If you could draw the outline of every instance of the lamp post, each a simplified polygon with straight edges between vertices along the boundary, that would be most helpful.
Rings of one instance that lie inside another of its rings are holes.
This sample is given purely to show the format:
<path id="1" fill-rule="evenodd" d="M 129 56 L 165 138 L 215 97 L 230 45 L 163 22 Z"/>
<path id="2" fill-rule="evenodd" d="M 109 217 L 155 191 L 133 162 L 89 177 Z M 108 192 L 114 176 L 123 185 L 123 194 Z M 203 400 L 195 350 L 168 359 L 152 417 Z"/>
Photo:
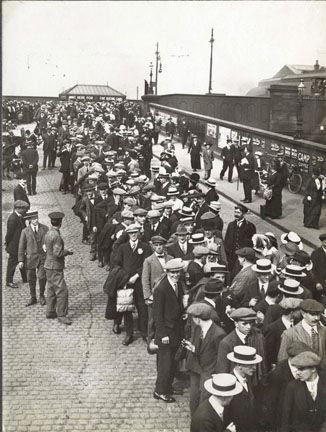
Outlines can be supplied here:
<path id="1" fill-rule="evenodd" d="M 299 85 L 298 84 L 297 104 L 297 121 L 295 138 L 300 139 L 304 138 L 303 137 L 303 95 L 305 87 L 303 78 L 302 80 L 301 78 Z"/>
<path id="2" fill-rule="evenodd" d="M 162 66 L 160 54 L 159 49 L 159 45 L 157 41 L 156 48 L 156 53 L 155 51 L 156 61 L 155 78 L 155 95 L 157 95 L 158 87 L 158 73 L 161 73 L 162 71 Z"/>
<path id="3" fill-rule="evenodd" d="M 212 86 L 212 73 L 213 55 L 213 45 L 214 41 L 213 32 L 213 27 L 211 30 L 211 37 L 209 43 L 211 44 L 210 59 L 210 65 L 209 78 L 209 82 L 208 93 L 211 94 Z"/>
<path id="4" fill-rule="evenodd" d="M 153 79 L 152 81 L 153 75 L 153 64 L 151 61 L 149 66 L 150 68 L 150 77 L 149 90 L 149 94 L 153 94 Z"/>

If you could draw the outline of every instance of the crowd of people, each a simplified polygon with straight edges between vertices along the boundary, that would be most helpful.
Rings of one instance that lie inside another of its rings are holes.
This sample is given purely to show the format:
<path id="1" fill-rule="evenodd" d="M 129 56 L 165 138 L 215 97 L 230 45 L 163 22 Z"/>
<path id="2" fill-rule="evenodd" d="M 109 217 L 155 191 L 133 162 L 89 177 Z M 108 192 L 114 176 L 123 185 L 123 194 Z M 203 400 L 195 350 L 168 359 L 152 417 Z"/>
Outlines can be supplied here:
<path id="1" fill-rule="evenodd" d="M 326 429 L 326 316 L 326 233 L 320 233 L 320 247 L 308 255 L 298 234 L 292 230 L 278 238 L 271 232 L 257 233 L 256 226 L 247 219 L 247 208 L 242 204 L 234 206 L 234 220 L 223 220 L 223 209 L 208 165 L 205 182 L 209 191 L 203 192 L 196 172 L 189 177 L 178 169 L 174 140 L 175 128 L 170 125 L 164 130 L 159 114 L 143 114 L 137 103 L 129 102 L 50 102 L 40 107 L 36 129 L 19 143 L 22 166 L 14 192 L 14 210 L 8 220 L 5 241 L 8 258 L 6 284 L 8 288 L 18 288 L 13 279 L 18 264 L 24 282 L 30 285 L 30 298 L 26 306 L 37 304 L 37 280 L 39 284 L 39 303 L 46 306 L 46 319 L 57 319 L 66 326 L 72 324 L 68 312 L 68 288 L 64 278 L 65 257 L 74 253 L 65 247 L 60 231 L 64 214 L 58 210 L 49 214 L 50 228 L 39 221 L 38 211 L 30 207 L 29 196 L 37 193 L 38 147 L 43 147 L 43 170 L 58 168 L 62 176 L 57 188 L 64 194 L 71 194 L 72 210 L 81 223 L 80 243 L 88 246 L 89 259 L 108 272 L 101 284 L 107 296 L 105 318 L 112 321 L 112 331 L 118 336 L 124 331 L 122 345 L 129 346 L 137 335 L 144 340 L 144 350 L 157 356 L 157 377 L 152 397 L 172 404 L 180 391 L 177 379 L 185 378 L 190 390 L 191 432 L 229 431 L 234 432 L 320 432 Z M 250 202 L 252 187 L 247 183 L 246 160 L 235 165 L 242 177 L 246 202 Z M 199 169 L 194 156 L 201 146 L 197 136 L 189 136 L 182 145 L 189 148 L 195 170 Z M 228 168 L 228 180 L 232 181 L 233 165 L 224 149 L 221 180 Z M 162 151 L 158 159 L 153 158 L 153 145 L 161 145 Z M 250 149 L 244 149 L 244 156 L 250 166 Z M 204 159 L 213 161 L 208 145 Z M 159 143 L 163 130 L 167 136 Z M 307 210 L 307 225 L 311 215 Z"/>

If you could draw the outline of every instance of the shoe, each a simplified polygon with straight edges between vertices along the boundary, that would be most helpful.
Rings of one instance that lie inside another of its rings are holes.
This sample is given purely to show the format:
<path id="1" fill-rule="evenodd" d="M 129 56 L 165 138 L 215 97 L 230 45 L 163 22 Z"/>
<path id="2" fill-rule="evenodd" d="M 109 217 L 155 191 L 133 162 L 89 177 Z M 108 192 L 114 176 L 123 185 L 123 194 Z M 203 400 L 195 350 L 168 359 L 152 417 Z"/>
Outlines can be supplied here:
<path id="1" fill-rule="evenodd" d="M 232 180 L 228 180 L 229 183 L 233 183 L 233 181 Z"/>
<path id="2" fill-rule="evenodd" d="M 72 324 L 71 320 L 67 317 L 65 316 L 61 316 L 63 317 L 58 317 L 58 321 L 63 324 L 67 325 L 71 325 Z"/>
<path id="3" fill-rule="evenodd" d="M 172 397 L 173 396 L 167 395 L 161 394 L 161 395 L 154 391 L 153 396 L 154 398 L 158 400 L 162 400 L 167 403 L 172 403 L 177 401 Z"/>
<path id="4" fill-rule="evenodd" d="M 105 265 L 101 262 L 99 262 L 98 265 L 99 268 L 103 268 L 104 266 Z"/>
<path id="5" fill-rule="evenodd" d="M 127 337 L 123 340 L 122 344 L 126 346 L 132 343 L 133 341 L 133 337 L 131 336 L 125 336 Z"/>
<path id="6" fill-rule="evenodd" d="M 53 319 L 57 318 L 57 313 L 55 312 L 51 312 L 47 314 L 46 313 L 46 318 L 49 319 Z"/>
<path id="7" fill-rule="evenodd" d="M 40 304 L 40 305 L 44 306 L 46 303 L 45 297 L 44 296 L 40 296 L 39 300 Z"/>
<path id="8" fill-rule="evenodd" d="M 121 332 L 120 326 L 118 324 L 114 324 L 112 330 L 114 334 L 120 334 Z"/>
<path id="9" fill-rule="evenodd" d="M 31 298 L 27 304 L 25 306 L 27 307 L 37 304 L 37 300 L 35 298 Z"/>
<path id="10" fill-rule="evenodd" d="M 10 288 L 18 288 L 18 284 L 14 283 L 15 282 L 9 282 L 11 283 L 7 283 L 6 286 Z"/>
<path id="11" fill-rule="evenodd" d="M 223 177 L 220 177 L 220 180 L 223 181 Z"/>

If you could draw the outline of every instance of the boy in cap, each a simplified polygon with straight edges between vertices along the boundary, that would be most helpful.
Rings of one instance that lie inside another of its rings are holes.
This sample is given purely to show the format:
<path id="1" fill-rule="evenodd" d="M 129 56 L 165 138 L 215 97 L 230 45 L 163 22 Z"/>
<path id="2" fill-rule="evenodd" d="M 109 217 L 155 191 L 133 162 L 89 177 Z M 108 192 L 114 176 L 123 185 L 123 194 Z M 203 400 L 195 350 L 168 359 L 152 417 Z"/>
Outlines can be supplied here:
<path id="1" fill-rule="evenodd" d="M 321 316 L 324 312 L 325 309 L 323 305 L 315 300 L 311 299 L 307 299 L 302 301 L 300 305 L 302 316 L 302 320 L 294 326 L 284 331 L 282 335 L 280 349 L 278 355 L 278 361 L 280 361 L 287 358 L 287 347 L 290 342 L 295 341 L 300 341 L 306 344 L 321 357 L 321 368 L 326 370 L 326 328 L 320 325 Z"/>
<path id="2" fill-rule="evenodd" d="M 44 240 L 44 248 L 46 252 L 46 257 L 44 265 L 47 283 L 47 299 L 46 303 L 47 305 L 46 318 L 51 319 L 58 318 L 58 321 L 66 325 L 71 325 L 71 320 L 67 317 L 68 309 L 68 289 L 64 277 L 65 257 L 73 254 L 73 250 L 64 248 L 64 242 L 61 236 L 60 231 L 64 214 L 60 212 L 51 212 L 49 216 L 51 223 L 51 228 L 46 234 Z"/>
<path id="3" fill-rule="evenodd" d="M 280 430 L 285 432 L 314 432 L 323 430 L 326 419 L 326 378 L 325 373 L 317 372 L 321 359 L 317 354 L 307 351 L 299 354 L 293 358 L 291 363 L 297 369 L 296 380 L 290 382 L 286 388 L 283 403 L 281 426 Z"/>
<path id="4" fill-rule="evenodd" d="M 183 340 L 182 342 L 185 348 L 189 351 L 187 356 L 186 367 L 190 372 L 190 412 L 193 414 L 201 402 L 209 397 L 209 393 L 204 389 L 204 383 L 212 374 L 216 372 L 216 367 L 218 347 L 220 342 L 225 336 L 225 332 L 217 325 L 212 320 L 212 305 L 202 303 L 194 303 L 188 307 L 187 312 L 191 317 L 195 326 L 191 341 Z"/>
<path id="5" fill-rule="evenodd" d="M 20 200 L 16 200 L 14 204 L 14 208 L 13 212 L 9 216 L 7 222 L 7 231 L 5 237 L 5 249 L 9 256 L 8 258 L 6 276 L 6 286 L 12 288 L 16 288 L 19 286 L 13 282 L 13 279 L 15 272 L 16 267 L 18 263 L 18 251 L 20 237 L 22 230 L 26 227 L 24 217 L 30 205 L 25 202 Z M 23 284 L 27 282 L 27 278 L 25 268 L 20 269 Z"/>
<path id="6" fill-rule="evenodd" d="M 26 192 L 26 187 L 27 185 L 25 176 L 21 174 L 18 174 L 17 177 L 18 183 L 14 189 L 13 193 L 14 195 L 14 201 L 16 201 L 20 200 L 25 202 L 29 205 L 28 209 L 29 211 L 30 206 L 30 202 L 28 196 Z"/>
<path id="7" fill-rule="evenodd" d="M 25 267 L 27 272 L 27 278 L 30 290 L 30 299 L 26 306 L 30 306 L 37 303 L 36 292 L 36 284 L 37 278 L 39 283 L 40 297 L 39 299 L 42 306 L 46 304 L 45 297 L 44 297 L 46 281 L 46 277 L 44 265 L 46 255 L 43 247 L 45 236 L 48 231 L 48 227 L 46 225 L 39 223 L 38 214 L 37 210 L 26 214 L 24 219 L 29 222 L 29 226 L 23 229 L 20 237 L 18 253 L 19 268 L 22 269 Z"/>
<path id="8" fill-rule="evenodd" d="M 230 417 L 225 409 L 231 402 L 234 397 L 243 391 L 243 388 L 232 374 L 220 373 L 222 374 L 213 374 L 211 378 L 205 381 L 204 387 L 211 396 L 200 404 L 192 417 L 190 431 L 193 432 L 236 432 L 236 428 L 233 422 L 230 424 Z"/>

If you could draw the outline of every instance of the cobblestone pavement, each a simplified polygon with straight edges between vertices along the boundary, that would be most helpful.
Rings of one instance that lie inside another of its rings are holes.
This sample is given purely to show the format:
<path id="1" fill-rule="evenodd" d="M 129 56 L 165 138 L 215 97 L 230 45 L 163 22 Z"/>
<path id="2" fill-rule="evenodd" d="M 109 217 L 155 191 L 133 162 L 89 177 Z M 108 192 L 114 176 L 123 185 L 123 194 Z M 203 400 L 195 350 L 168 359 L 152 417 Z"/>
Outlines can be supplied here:
<path id="1" fill-rule="evenodd" d="M 62 195 L 58 190 L 60 175 L 57 170 L 39 172 L 37 179 L 37 195 L 31 197 L 32 208 L 39 211 L 41 222 L 48 224 L 47 214 L 51 211 L 60 210 L 66 214 L 61 231 L 67 247 L 72 247 L 75 252 L 73 256 L 67 258 L 66 278 L 69 289 L 69 315 L 74 323 L 69 328 L 53 320 L 46 320 L 45 308 L 38 305 L 26 309 L 25 304 L 29 297 L 28 286 L 21 283 L 18 289 L 3 288 L 3 418 L 4 430 L 9 432 L 82 431 L 136 431 L 140 430 L 185 432 L 189 430 L 188 390 L 181 396 L 177 396 L 177 403 L 169 404 L 153 399 L 152 395 L 156 374 L 155 356 L 148 355 L 143 340 L 136 334 L 137 340 L 128 347 L 120 345 L 124 335 L 114 335 L 111 330 L 112 323 L 104 319 L 106 300 L 102 287 L 107 274 L 105 270 L 97 268 L 97 262 L 89 262 L 89 247 L 81 243 L 81 225 L 71 210 L 73 199 L 71 195 Z M 12 208 L 13 198 L 12 192 L 15 181 L 3 181 L 3 236 L 6 229 L 6 220 Z M 251 213 L 248 218 L 256 224 L 258 232 L 272 231 L 279 236 L 281 232 Z M 234 204 L 221 197 L 223 218 L 226 223 L 232 220 Z M 7 258 L 4 252 L 2 265 L 5 271 Z M 17 270 L 15 281 L 19 280 L 20 276 Z"/>

